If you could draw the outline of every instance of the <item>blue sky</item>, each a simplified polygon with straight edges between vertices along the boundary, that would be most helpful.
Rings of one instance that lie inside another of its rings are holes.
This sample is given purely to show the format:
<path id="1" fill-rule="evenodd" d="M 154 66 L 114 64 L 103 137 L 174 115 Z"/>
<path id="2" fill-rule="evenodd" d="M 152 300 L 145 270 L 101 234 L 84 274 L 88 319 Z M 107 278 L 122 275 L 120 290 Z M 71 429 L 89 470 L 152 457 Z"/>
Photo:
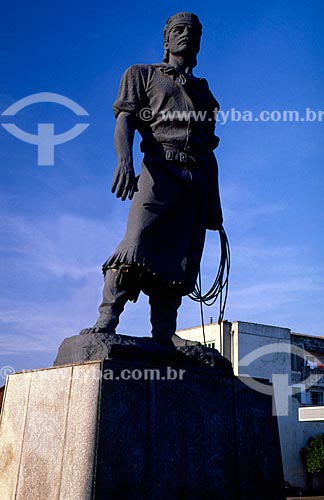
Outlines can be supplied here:
<path id="1" fill-rule="evenodd" d="M 0 87 L 0 114 L 18 99 L 40 92 L 53 92 L 69 97 L 86 109 L 90 117 L 78 117 L 61 105 L 42 103 L 27 107 L 14 117 L 0 117 L 3 123 L 13 122 L 27 132 L 36 133 L 38 123 L 55 123 L 55 134 L 68 130 L 78 122 L 90 122 L 89 128 L 74 140 L 55 147 L 55 166 L 37 166 L 37 146 L 17 140 L 0 126 L 1 217 L 0 367 L 7 365 L 19 370 L 51 365 L 62 340 L 93 324 L 96 319 L 102 285 L 101 266 L 123 236 L 129 205 L 111 196 L 110 186 L 115 163 L 113 144 L 114 120 L 111 107 L 116 95 L 121 74 L 132 63 L 161 62 L 164 22 L 173 13 L 184 10 L 198 13 L 203 25 L 203 37 L 195 75 L 206 77 L 223 110 L 252 111 L 256 117 L 262 111 L 297 110 L 304 117 L 305 109 L 324 110 L 324 34 L 323 29 L 324 5 L 321 0 L 220 2 L 166 1 L 157 4 L 149 1 L 114 3 L 105 1 L 31 2 L 14 0 L 2 7 Z M 233 121 L 218 124 L 217 133 L 222 138 L 217 153 L 225 228 L 230 241 L 232 256 L 229 297 L 225 317 L 229 320 L 241 320 L 287 327 L 297 332 L 324 336 L 323 277 L 323 150 L 324 120 L 309 122 L 259 121 L 255 122 Z M 137 304 L 129 304 L 121 320 L 119 332 L 136 335 L 150 335 L 147 298 L 143 295 Z M 203 263 L 203 280 L 205 289 L 210 285 L 218 267 L 218 233 L 209 233 Z M 178 328 L 194 326 L 200 322 L 198 305 L 185 299 L 179 315 Z M 216 306 L 205 310 L 206 320 L 218 318 Z M 135 152 L 136 169 L 140 169 L 140 154 Z"/>

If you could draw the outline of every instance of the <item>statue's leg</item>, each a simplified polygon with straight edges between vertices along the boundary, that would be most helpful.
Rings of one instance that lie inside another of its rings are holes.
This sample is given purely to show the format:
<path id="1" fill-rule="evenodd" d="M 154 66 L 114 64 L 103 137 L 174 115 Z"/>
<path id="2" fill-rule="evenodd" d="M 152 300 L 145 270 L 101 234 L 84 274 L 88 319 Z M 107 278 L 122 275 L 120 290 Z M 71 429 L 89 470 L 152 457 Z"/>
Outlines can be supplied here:
<path id="1" fill-rule="evenodd" d="M 99 333 L 116 334 L 116 328 L 119 322 L 119 318 L 128 300 L 132 300 L 127 284 L 120 279 L 121 269 L 107 269 L 105 275 L 105 282 L 104 284 L 102 301 L 98 309 L 99 311 L 99 318 L 93 327 L 84 329 L 79 334 Z"/>
<path id="2" fill-rule="evenodd" d="M 171 340 L 173 335 L 175 334 L 176 328 L 177 313 L 182 301 L 182 296 L 178 293 L 168 290 L 169 291 L 164 290 L 163 292 L 155 292 L 149 294 L 149 303 L 151 308 L 150 317 L 152 328 L 152 335 L 153 339 L 162 344 L 173 345 Z"/>
<path id="3" fill-rule="evenodd" d="M 105 274 L 105 282 L 103 290 L 103 296 L 102 301 L 98 309 L 99 313 L 99 317 L 95 326 L 110 333 L 115 333 L 115 330 L 119 322 L 119 318 L 129 298 L 128 288 L 122 284 L 124 283 L 119 283 L 119 270 L 115 269 L 108 269 Z"/>

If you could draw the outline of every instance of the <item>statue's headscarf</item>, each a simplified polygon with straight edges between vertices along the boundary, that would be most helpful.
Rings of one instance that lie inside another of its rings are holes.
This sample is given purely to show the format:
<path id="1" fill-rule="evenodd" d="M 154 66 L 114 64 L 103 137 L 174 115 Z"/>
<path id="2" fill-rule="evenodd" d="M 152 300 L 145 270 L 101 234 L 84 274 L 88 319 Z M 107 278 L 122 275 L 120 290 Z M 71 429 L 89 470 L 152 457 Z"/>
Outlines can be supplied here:
<path id="1" fill-rule="evenodd" d="M 170 17 L 167 21 L 165 25 L 163 35 L 164 33 L 164 42 L 168 41 L 170 32 L 173 27 L 179 24 L 187 24 L 195 26 L 198 30 L 201 37 L 202 31 L 202 26 L 197 15 L 189 12 L 182 12 L 174 15 Z M 169 62 L 169 50 L 166 48 L 164 48 L 163 62 Z"/>

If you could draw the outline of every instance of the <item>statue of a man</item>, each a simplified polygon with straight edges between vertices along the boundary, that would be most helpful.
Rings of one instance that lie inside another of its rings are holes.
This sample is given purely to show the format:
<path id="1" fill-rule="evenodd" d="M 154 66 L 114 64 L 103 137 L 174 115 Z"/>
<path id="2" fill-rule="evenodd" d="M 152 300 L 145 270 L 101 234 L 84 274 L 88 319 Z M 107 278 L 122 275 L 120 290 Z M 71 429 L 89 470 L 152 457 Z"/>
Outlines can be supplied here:
<path id="1" fill-rule="evenodd" d="M 183 296 L 193 291 L 199 269 L 204 244 L 206 229 L 220 230 L 222 226 L 222 214 L 218 184 L 218 167 L 213 151 L 220 141 L 214 134 L 218 103 L 212 94 L 205 79 L 195 77 L 192 73 L 200 47 L 202 27 L 196 14 L 183 12 L 174 15 L 167 20 L 164 30 L 164 54 L 163 63 L 134 65 L 127 69 L 122 78 L 117 98 L 113 108 L 116 119 L 115 142 L 118 164 L 114 174 L 112 189 L 121 200 L 133 198 L 125 236 L 113 254 L 103 265 L 105 280 L 102 303 L 99 307 L 99 317 L 95 326 L 80 333 L 114 334 L 127 301 L 136 301 L 141 290 L 148 295 L 151 310 L 152 338 L 163 344 L 169 345 L 176 329 L 177 312 Z M 141 149 L 144 155 L 139 179 L 135 176 L 132 151 L 135 129 L 142 136 Z"/>

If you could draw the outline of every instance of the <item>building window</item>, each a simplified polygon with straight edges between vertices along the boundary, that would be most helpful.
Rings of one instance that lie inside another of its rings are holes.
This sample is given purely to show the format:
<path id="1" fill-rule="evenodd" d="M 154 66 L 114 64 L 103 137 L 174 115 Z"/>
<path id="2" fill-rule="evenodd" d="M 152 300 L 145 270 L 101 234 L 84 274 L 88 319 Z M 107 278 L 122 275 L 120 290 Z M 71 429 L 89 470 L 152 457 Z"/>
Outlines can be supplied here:
<path id="1" fill-rule="evenodd" d="M 317 391 L 310 391 L 311 404 L 313 405 L 322 406 L 323 404 L 323 392 Z"/>
<path id="2" fill-rule="evenodd" d="M 302 370 L 304 367 L 304 359 L 300 356 L 293 353 L 291 355 L 291 362 L 292 370 L 295 371 L 302 371 Z"/>

